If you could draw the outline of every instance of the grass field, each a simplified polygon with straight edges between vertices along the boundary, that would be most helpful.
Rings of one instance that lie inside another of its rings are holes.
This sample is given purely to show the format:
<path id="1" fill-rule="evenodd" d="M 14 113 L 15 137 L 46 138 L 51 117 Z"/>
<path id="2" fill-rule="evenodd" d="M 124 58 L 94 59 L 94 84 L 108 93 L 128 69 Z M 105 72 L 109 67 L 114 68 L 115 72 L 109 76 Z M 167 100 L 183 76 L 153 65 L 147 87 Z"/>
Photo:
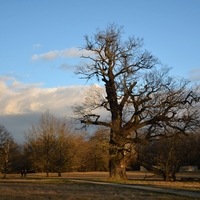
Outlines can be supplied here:
<path id="1" fill-rule="evenodd" d="M 65 200 L 63 199 L 76 200 L 92 199 L 99 200 L 113 200 L 144 199 L 148 199 L 152 200 L 156 199 L 185 200 L 194 199 L 196 198 L 182 197 L 184 196 L 173 195 L 134 189 L 130 188 L 126 188 L 106 185 L 102 185 L 87 183 L 70 181 L 73 179 L 93 180 L 97 180 L 101 181 L 106 180 L 107 173 L 102 173 L 94 172 L 92 173 L 66 173 L 60 178 L 57 177 L 56 174 L 50 174 L 50 177 L 46 178 L 44 174 L 28 174 L 26 178 L 23 178 L 18 174 L 7 175 L 7 179 L 0 179 L 0 200 L 36 200 Z M 155 180 L 148 180 L 144 181 L 136 179 L 138 180 L 130 180 L 126 182 L 127 184 L 144 185 L 149 185 L 157 187 L 161 187 L 165 188 L 169 187 L 178 189 L 193 190 L 200 191 L 200 182 L 179 182 L 169 183 L 161 181 Z"/>

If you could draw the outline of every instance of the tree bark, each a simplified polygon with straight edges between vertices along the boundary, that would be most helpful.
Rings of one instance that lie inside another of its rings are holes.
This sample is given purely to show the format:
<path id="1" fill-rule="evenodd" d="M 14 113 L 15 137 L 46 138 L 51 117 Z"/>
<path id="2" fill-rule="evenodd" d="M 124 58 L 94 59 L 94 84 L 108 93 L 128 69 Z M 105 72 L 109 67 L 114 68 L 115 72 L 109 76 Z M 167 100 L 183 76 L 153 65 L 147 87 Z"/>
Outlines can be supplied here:
<path id="1" fill-rule="evenodd" d="M 122 163 L 118 165 L 118 163 L 117 165 L 115 161 L 114 163 L 111 159 L 109 164 L 110 166 L 110 172 L 109 179 L 114 180 L 126 180 L 127 178 L 126 172 L 126 168 L 123 164 L 123 162 L 120 162 Z"/>
<path id="2" fill-rule="evenodd" d="M 126 161 L 124 155 L 124 153 L 121 149 L 120 151 L 115 148 L 111 150 L 110 151 L 109 169 L 109 179 L 114 180 L 125 180 L 127 179 L 126 170 Z"/>

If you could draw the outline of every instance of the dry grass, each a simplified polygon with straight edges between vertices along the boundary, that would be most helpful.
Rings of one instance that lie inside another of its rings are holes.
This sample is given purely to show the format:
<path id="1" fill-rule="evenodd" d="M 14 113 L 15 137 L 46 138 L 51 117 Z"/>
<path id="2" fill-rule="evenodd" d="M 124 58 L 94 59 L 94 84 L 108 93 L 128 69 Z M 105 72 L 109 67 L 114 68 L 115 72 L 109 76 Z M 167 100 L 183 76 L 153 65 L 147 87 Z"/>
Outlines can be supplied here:
<path id="1" fill-rule="evenodd" d="M 171 182 L 162 181 L 162 178 L 161 178 L 157 176 L 153 176 L 152 173 L 144 172 L 127 172 L 127 175 L 129 179 L 128 181 L 120 182 L 117 183 L 129 184 L 138 185 L 142 185 L 158 187 L 176 189 L 181 189 L 191 191 L 200 191 L 200 181 L 181 181 L 179 180 L 183 177 L 195 177 L 200 178 L 200 172 L 182 172 L 177 175 L 177 180 L 179 181 Z M 84 172 L 80 173 L 80 172 L 77 173 L 73 172 L 75 173 L 66 173 L 61 177 L 68 178 L 77 178 L 98 181 L 108 181 L 107 176 L 108 178 L 108 172 Z M 55 177 L 58 175 L 56 174 L 51 174 L 51 177 Z M 148 177 L 145 179 L 144 181 L 144 177 Z"/>
<path id="2" fill-rule="evenodd" d="M 90 200 L 97 199 L 95 200 L 101 199 L 103 200 L 108 199 L 112 200 L 133 199 L 161 199 L 188 200 L 192 198 L 190 198 L 177 196 L 175 195 L 162 194 L 153 192 L 123 188 L 111 186 L 98 185 L 82 183 L 65 182 L 54 182 L 54 183 L 46 181 L 41 182 L 39 180 L 32 182 L 17 182 L 19 181 L 11 182 L 0 182 L 0 200 L 9 200 L 13 199 L 18 200 L 35 200 L 33 199 L 41 200 L 45 200 L 49 199 L 56 200 L 66 199 L 77 200 L 92 199 Z"/>
<path id="3" fill-rule="evenodd" d="M 183 182 L 179 181 L 173 182 L 157 181 L 142 181 L 134 180 L 132 181 L 127 181 L 127 184 L 129 184 L 142 185 L 151 186 L 164 188 L 177 189 L 178 189 L 190 191 L 199 191 L 200 193 L 200 182 L 193 181 L 187 182 Z"/>
<path id="4" fill-rule="evenodd" d="M 90 199 L 103 200 L 112 200 L 147 199 L 151 200 L 158 199 L 164 200 L 168 199 L 179 200 L 184 200 L 195 199 L 193 198 L 185 197 L 174 195 L 153 192 L 142 190 L 112 186 L 105 185 L 101 185 L 86 183 L 72 182 L 69 178 L 77 178 L 88 179 L 105 180 L 107 176 L 107 173 L 98 173 L 67 173 L 62 175 L 64 176 L 60 178 L 56 177 L 56 174 L 50 174 L 50 178 L 46 178 L 44 174 L 28 174 L 27 178 L 21 178 L 19 174 L 12 175 L 8 175 L 6 179 L 0 179 L 0 199 L 3 200 L 36 200 L 63 200 L 61 199 L 78 200 Z M 147 185 L 151 185 L 162 187 L 183 188 L 183 187 L 187 188 L 196 187 L 199 191 L 200 184 L 199 182 L 195 183 L 189 182 L 182 182 L 168 183 L 161 181 L 153 181 L 131 180 L 126 183 L 132 184 Z"/>

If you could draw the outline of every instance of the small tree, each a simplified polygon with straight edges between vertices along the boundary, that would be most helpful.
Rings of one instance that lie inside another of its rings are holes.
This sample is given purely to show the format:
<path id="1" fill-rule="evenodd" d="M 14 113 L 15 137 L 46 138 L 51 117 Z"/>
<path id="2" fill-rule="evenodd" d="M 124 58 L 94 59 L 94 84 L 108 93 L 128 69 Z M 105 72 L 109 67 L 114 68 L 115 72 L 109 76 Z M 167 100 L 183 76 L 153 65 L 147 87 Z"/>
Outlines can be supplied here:
<path id="1" fill-rule="evenodd" d="M 200 144 L 199 137 L 200 135 L 198 131 L 200 130 L 198 128 L 197 130 L 193 132 L 186 136 L 181 136 L 177 142 L 176 149 L 175 148 L 177 160 L 179 160 L 180 166 L 186 166 L 191 165 L 196 166 L 194 165 L 198 166 L 200 162 Z"/>
<path id="2" fill-rule="evenodd" d="M 47 111 L 41 116 L 38 125 L 33 125 L 26 135 L 27 145 L 26 149 L 29 153 L 32 164 L 34 168 L 38 170 L 45 171 L 48 178 L 50 171 L 54 171 L 58 172 L 58 176 L 61 176 L 62 172 L 66 171 L 67 167 L 74 156 L 76 151 L 75 136 L 72 136 L 72 127 L 69 122 L 65 119 L 60 119 L 56 118 Z"/>
<path id="3" fill-rule="evenodd" d="M 0 169 L 3 174 L 3 177 L 6 178 L 6 175 L 10 168 L 11 161 L 11 157 L 14 150 L 16 146 L 16 145 L 12 136 L 7 130 L 4 126 L 0 126 Z"/>
<path id="4" fill-rule="evenodd" d="M 67 122 L 66 119 L 60 120 L 62 119 L 58 119 L 57 122 L 57 129 L 56 134 L 57 132 L 56 139 L 56 143 L 54 151 L 53 160 L 53 168 L 57 173 L 58 171 L 58 176 L 61 176 L 61 173 L 66 171 L 69 170 L 72 165 L 72 162 L 75 155 L 79 147 L 76 142 L 76 137 L 73 133 L 73 126 L 69 124 L 71 123 L 69 122 Z"/>
<path id="5" fill-rule="evenodd" d="M 110 179 L 126 179 L 126 168 L 129 161 L 129 147 L 139 143 L 148 143 L 149 141 L 170 135 L 168 128 L 176 129 L 184 135 L 190 126 L 197 122 L 192 113 L 183 113 L 186 107 L 195 104 L 199 99 L 195 91 L 188 90 L 188 86 L 189 82 L 183 79 L 179 80 L 170 76 L 168 68 L 161 67 L 158 71 L 155 67 L 161 63 L 149 52 L 142 49 L 143 43 L 142 39 L 131 37 L 126 41 L 123 41 L 122 33 L 122 29 L 114 24 L 109 24 L 105 30 L 97 30 L 96 34 L 92 37 L 85 36 L 86 45 L 82 48 L 93 53 L 91 56 L 84 56 L 82 57 L 91 61 L 87 64 L 78 68 L 76 72 L 82 78 L 89 80 L 95 78 L 103 85 L 105 93 L 101 95 L 95 89 L 95 93 L 88 95 L 83 104 L 74 106 L 74 112 L 82 123 L 89 125 L 96 125 L 108 127 L 110 131 L 110 137 L 109 141 L 110 147 L 109 153 L 110 157 L 109 163 Z M 98 112 L 100 108 L 105 110 L 109 115 L 109 120 L 105 120 Z"/>
<path id="6" fill-rule="evenodd" d="M 158 141 L 154 141 L 150 143 L 147 145 L 140 145 L 138 149 L 138 155 L 137 160 L 136 162 L 140 164 L 144 164 L 147 170 L 159 175 L 162 175 L 164 180 L 169 181 L 173 178 L 174 181 L 175 179 L 175 173 L 178 172 L 180 165 L 180 161 L 176 154 L 177 153 L 175 149 L 176 149 L 177 145 L 176 143 L 178 142 L 177 135 L 173 136 L 175 137 L 169 138 L 163 138 L 162 140 Z"/>
<path id="7" fill-rule="evenodd" d="M 145 166 L 147 170 L 152 172 L 163 176 L 164 180 L 168 181 L 172 180 L 175 181 L 176 179 L 176 175 L 179 171 L 181 166 L 194 165 L 198 165 L 199 157 L 200 153 L 199 155 L 198 135 L 195 133 L 191 133 L 187 136 L 183 135 L 174 134 L 174 136 L 170 138 L 163 138 L 162 140 L 158 141 L 154 141 L 150 143 L 147 145 L 140 145 L 138 149 L 138 154 L 137 163 L 141 163 L 145 162 Z"/>
<path id="8" fill-rule="evenodd" d="M 49 114 L 49 111 L 46 111 L 41 117 L 38 125 L 32 125 L 31 130 L 30 128 L 27 135 L 26 133 L 26 138 L 28 142 L 29 148 L 30 153 L 31 151 L 31 159 L 33 163 L 35 168 L 42 171 L 45 171 L 48 178 L 49 174 L 49 173 L 52 169 L 52 160 L 55 149 L 56 143 L 56 118 Z"/>

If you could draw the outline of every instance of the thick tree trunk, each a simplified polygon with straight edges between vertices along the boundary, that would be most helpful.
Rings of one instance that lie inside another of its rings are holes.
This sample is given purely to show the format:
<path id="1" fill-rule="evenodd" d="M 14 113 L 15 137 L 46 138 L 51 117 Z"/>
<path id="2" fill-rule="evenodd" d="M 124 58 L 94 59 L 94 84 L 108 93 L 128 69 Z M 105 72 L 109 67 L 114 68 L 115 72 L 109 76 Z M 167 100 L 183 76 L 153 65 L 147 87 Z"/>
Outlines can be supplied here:
<path id="1" fill-rule="evenodd" d="M 124 138 L 121 134 L 120 130 L 120 126 L 121 122 L 120 117 L 117 118 L 120 118 L 113 123 L 115 127 L 115 132 L 112 128 L 110 135 L 110 145 L 109 154 L 110 158 L 109 163 L 109 179 L 116 180 L 126 180 L 127 178 L 126 172 L 127 162 L 125 149 L 125 145 Z M 117 130 L 119 131 L 116 131 Z"/>
<path id="2" fill-rule="evenodd" d="M 119 151 L 116 155 L 110 154 L 111 158 L 110 156 L 109 165 L 109 179 L 114 180 L 125 180 L 127 179 L 126 170 L 126 161 L 124 157 L 123 152 Z M 112 153 L 111 151 L 110 153 Z"/>
<path id="3" fill-rule="evenodd" d="M 127 179 L 126 170 L 126 168 L 122 165 L 124 164 L 120 165 L 119 165 L 114 162 L 110 161 L 110 172 L 109 179 L 114 180 L 125 180 Z"/>

